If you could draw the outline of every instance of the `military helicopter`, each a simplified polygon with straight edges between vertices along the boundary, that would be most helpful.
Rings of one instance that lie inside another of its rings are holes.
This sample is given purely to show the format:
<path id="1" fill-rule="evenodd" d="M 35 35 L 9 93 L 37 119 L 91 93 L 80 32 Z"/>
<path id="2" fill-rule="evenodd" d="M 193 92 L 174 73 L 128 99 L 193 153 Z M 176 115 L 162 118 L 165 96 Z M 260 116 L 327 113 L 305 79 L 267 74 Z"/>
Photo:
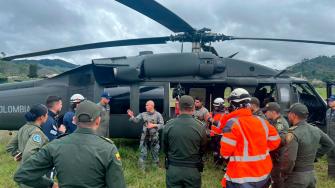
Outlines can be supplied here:
<path id="1" fill-rule="evenodd" d="M 116 0 L 120 3 L 156 21 L 175 33 L 169 36 L 146 38 L 141 38 L 102 42 L 79 45 L 5 57 L 1 60 L 9 60 L 67 52 L 101 48 L 140 45 L 164 44 L 169 41 L 175 42 L 192 43 L 192 53 L 176 53 L 154 54 L 150 51 L 140 52 L 138 56 L 130 57 L 117 57 L 97 59 L 93 59 L 91 64 L 87 64 L 47 79 L 5 84 L 0 85 L 0 130 L 18 130 L 24 123 L 23 114 L 28 111 L 31 105 L 38 103 L 44 103 L 47 96 L 54 95 L 61 96 L 66 102 L 72 94 L 79 93 L 83 95 L 89 100 L 98 101 L 103 91 L 109 92 L 112 97 L 111 102 L 110 137 L 138 138 L 142 130 L 141 124 L 133 125 L 128 121 L 127 109 L 131 108 L 136 114 L 143 111 L 145 102 L 150 99 L 155 101 L 157 110 L 163 114 L 165 121 L 174 116 L 174 99 L 184 93 L 204 99 L 204 105 L 211 108 L 214 98 L 224 96 L 235 88 L 242 87 L 246 89 L 254 96 L 259 98 L 263 107 L 267 101 L 277 101 L 285 112 L 292 103 L 299 102 L 304 103 L 310 110 L 309 121 L 321 127 L 325 124 L 324 119 L 327 105 L 311 85 L 305 80 L 286 76 L 285 73 L 257 64 L 241 60 L 233 59 L 234 54 L 228 57 L 220 57 L 210 43 L 231 40 L 258 40 L 335 45 L 335 42 L 288 39 L 274 38 L 258 38 L 229 36 L 212 32 L 207 28 L 197 30 L 165 7 L 153 0 Z M 68 110 L 68 105 L 65 101 L 63 111 Z"/>

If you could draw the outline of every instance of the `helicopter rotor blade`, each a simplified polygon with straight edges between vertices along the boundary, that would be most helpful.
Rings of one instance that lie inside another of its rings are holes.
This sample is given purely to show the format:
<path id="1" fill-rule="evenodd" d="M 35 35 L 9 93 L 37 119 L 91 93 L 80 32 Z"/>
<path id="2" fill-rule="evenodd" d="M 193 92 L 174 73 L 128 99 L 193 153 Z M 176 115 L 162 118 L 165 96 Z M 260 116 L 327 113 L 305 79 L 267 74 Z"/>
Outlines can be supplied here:
<path id="1" fill-rule="evenodd" d="M 335 45 L 335 42 L 326 41 L 322 41 L 306 40 L 289 39 L 277 38 L 259 38 L 245 37 L 241 37 L 227 36 L 226 35 L 227 39 L 222 39 L 225 40 L 257 40 L 274 41 L 278 41 L 289 42 L 306 43 L 320 44 L 327 45 Z"/>
<path id="2" fill-rule="evenodd" d="M 115 0 L 122 4 L 137 11 L 138 12 L 154 20 L 172 31 L 176 33 L 181 32 L 189 32 L 187 33 L 195 32 L 195 29 L 191 26 L 185 21 L 181 18 L 172 12 L 168 9 L 157 2 L 153 0 Z"/>
<path id="3" fill-rule="evenodd" d="M 92 43 L 80 45 L 66 47 L 48 50 L 36 52 L 17 55 L 10 56 L 2 58 L 0 60 L 5 60 L 9 61 L 14 59 L 32 57 L 46 55 L 59 53 L 77 51 L 93 49 L 112 47 L 125 46 L 141 45 L 156 44 L 164 44 L 168 41 L 170 41 L 170 37 L 168 36 L 166 37 L 159 37 L 145 38 L 131 39 L 121 40 L 111 41 Z"/>

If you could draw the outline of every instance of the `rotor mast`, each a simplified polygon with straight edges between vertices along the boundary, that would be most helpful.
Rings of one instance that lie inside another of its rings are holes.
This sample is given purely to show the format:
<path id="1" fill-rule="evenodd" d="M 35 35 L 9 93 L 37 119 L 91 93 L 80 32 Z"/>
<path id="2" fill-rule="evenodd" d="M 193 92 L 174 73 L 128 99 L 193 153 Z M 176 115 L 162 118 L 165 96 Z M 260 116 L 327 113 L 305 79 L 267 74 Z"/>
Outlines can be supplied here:
<path id="1" fill-rule="evenodd" d="M 192 53 L 197 53 L 201 52 L 201 46 L 200 42 L 196 41 L 197 42 L 192 42 Z"/>

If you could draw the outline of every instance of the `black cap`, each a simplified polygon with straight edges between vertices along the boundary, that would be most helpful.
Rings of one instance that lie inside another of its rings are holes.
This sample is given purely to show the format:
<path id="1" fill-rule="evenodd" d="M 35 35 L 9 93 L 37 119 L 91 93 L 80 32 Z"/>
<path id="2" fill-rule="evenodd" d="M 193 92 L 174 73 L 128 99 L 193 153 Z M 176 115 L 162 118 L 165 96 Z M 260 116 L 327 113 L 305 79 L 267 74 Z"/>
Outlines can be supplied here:
<path id="1" fill-rule="evenodd" d="M 293 113 L 299 116 L 300 117 L 306 117 L 309 113 L 308 108 L 303 104 L 299 103 L 296 103 L 292 104 L 289 110 L 289 112 Z"/>
<path id="2" fill-rule="evenodd" d="M 194 104 L 194 102 L 193 97 L 192 97 L 188 95 L 184 95 L 180 98 L 179 103 L 180 108 L 193 108 Z"/>
<path id="3" fill-rule="evenodd" d="M 96 104 L 88 100 L 81 102 L 76 109 L 75 115 L 79 123 L 80 122 L 93 122 L 96 118 L 100 116 L 101 112 L 101 108 Z"/>
<path id="4" fill-rule="evenodd" d="M 269 102 L 269 104 L 268 102 L 264 108 L 264 111 L 274 111 L 279 113 L 281 109 L 279 104 L 275 102 Z"/>

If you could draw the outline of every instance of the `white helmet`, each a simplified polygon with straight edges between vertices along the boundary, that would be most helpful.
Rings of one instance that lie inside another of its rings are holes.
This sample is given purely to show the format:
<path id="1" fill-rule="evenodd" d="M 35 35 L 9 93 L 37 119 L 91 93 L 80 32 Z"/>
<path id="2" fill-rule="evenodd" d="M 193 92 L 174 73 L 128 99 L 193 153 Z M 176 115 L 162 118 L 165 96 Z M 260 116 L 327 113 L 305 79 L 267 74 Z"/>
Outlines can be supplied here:
<path id="1" fill-rule="evenodd" d="M 219 97 L 217 98 L 213 101 L 213 106 L 217 106 L 216 107 L 220 106 L 224 106 L 224 99 Z"/>
<path id="2" fill-rule="evenodd" d="M 75 94 L 71 96 L 70 101 L 72 103 L 79 103 L 85 100 L 85 98 L 80 94 Z"/>
<path id="3" fill-rule="evenodd" d="M 251 97 L 248 92 L 248 91 L 242 88 L 237 88 L 233 90 L 228 98 L 228 100 L 236 103 L 246 102 L 250 102 L 251 98 Z"/>

